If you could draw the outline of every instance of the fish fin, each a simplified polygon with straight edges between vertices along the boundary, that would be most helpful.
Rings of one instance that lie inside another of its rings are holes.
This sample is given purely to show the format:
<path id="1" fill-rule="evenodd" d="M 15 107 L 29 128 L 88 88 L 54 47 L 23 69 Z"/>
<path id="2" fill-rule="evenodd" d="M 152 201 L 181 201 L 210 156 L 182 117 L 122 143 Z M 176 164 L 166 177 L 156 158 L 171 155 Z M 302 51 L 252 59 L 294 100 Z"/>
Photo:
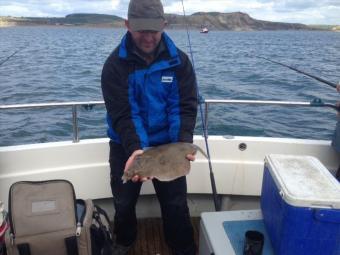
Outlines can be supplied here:
<path id="1" fill-rule="evenodd" d="M 208 156 L 204 150 L 198 146 L 194 144 L 193 144 L 198 151 L 200 151 L 203 156 L 208 159 Z"/>
<path id="2" fill-rule="evenodd" d="M 169 178 L 163 177 L 153 177 L 162 182 L 169 182 L 174 180 L 179 177 L 170 178 L 168 177 Z"/>
<path id="3" fill-rule="evenodd" d="M 123 175 L 121 179 L 122 179 L 124 185 L 127 181 L 128 181 L 126 177 Z"/>

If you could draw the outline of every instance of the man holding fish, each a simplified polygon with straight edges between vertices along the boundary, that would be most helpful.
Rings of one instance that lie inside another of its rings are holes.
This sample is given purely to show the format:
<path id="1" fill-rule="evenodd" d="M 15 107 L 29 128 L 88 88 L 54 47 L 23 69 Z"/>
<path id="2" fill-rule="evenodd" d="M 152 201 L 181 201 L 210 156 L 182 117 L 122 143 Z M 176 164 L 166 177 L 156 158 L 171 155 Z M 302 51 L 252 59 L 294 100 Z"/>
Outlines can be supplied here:
<path id="1" fill-rule="evenodd" d="M 166 24 L 162 3 L 158 0 L 131 0 L 129 5 L 128 18 L 125 23 L 128 30 L 120 44 L 107 59 L 102 72 L 102 90 L 107 111 L 108 133 L 110 140 L 110 151 L 111 185 L 115 207 L 114 228 L 116 239 L 114 254 L 126 254 L 136 239 L 137 231 L 137 224 L 135 208 L 143 180 L 152 180 L 161 208 L 165 237 L 168 244 L 175 255 L 194 255 L 196 251 L 187 201 L 187 187 L 185 175 L 191 166 L 189 161 L 195 159 L 194 155 L 197 148 L 191 145 L 196 121 L 197 107 L 197 101 L 196 80 L 192 66 L 186 54 L 177 48 L 173 42 L 163 30 Z M 151 149 L 147 147 L 156 147 Z"/>
<path id="2" fill-rule="evenodd" d="M 337 117 L 337 121 L 335 130 L 332 138 L 332 142 L 331 144 L 334 150 L 338 153 L 340 153 L 340 112 L 338 111 Z M 340 182 L 340 166 L 339 166 L 336 173 L 336 177 L 339 182 Z M 336 86 L 336 91 L 340 93 L 340 80 Z M 340 107 L 340 102 L 339 100 L 336 104 L 336 106 Z"/>

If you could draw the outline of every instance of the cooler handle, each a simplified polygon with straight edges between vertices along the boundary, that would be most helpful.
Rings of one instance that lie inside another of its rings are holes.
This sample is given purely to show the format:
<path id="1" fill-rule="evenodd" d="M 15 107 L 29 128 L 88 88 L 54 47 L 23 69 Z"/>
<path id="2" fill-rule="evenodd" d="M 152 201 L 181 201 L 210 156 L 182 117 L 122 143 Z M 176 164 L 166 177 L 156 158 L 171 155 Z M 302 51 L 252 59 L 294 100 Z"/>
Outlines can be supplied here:
<path id="1" fill-rule="evenodd" d="M 332 209 L 334 210 L 328 209 L 316 209 L 314 213 L 315 218 L 320 221 L 336 223 L 340 223 L 340 210 Z"/>

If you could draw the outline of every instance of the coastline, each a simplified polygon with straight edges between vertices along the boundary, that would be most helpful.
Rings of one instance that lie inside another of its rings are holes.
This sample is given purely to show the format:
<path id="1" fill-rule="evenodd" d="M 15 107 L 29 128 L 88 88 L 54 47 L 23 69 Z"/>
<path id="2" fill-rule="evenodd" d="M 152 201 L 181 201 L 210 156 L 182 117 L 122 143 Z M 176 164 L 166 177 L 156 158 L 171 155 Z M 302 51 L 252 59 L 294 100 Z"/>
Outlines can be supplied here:
<path id="1" fill-rule="evenodd" d="M 110 29 L 117 29 L 121 28 L 122 29 L 126 27 L 124 26 L 119 26 L 108 24 L 83 24 L 79 25 L 71 24 L 59 24 L 55 25 L 51 24 L 18 24 L 15 22 L 1 22 L 0 20 L 0 29 L 4 28 L 25 27 L 37 27 L 56 28 L 54 29 L 63 28 L 87 28 Z M 230 30 L 222 29 L 224 30 L 219 29 L 213 30 L 215 29 L 210 29 L 210 32 L 218 31 L 221 32 L 259 32 L 274 31 L 272 32 L 279 31 L 309 31 L 314 32 L 312 31 L 325 32 L 332 32 L 339 33 L 340 29 L 318 29 L 314 28 L 312 29 L 298 29 L 294 30 L 290 29 L 263 30 Z M 177 26 L 170 26 L 165 29 L 168 30 L 185 30 L 186 28 L 187 27 Z M 200 31 L 200 29 L 196 27 L 191 27 L 188 29 L 196 31 Z"/>
<path id="2" fill-rule="evenodd" d="M 119 18 L 118 20 L 111 19 L 99 20 L 95 18 L 91 20 L 88 20 L 80 18 L 76 19 L 68 18 L 36 18 L 24 17 L 0 16 L 0 28 L 13 27 L 56 27 L 54 28 L 63 27 L 77 27 L 100 28 L 125 28 L 124 19 Z M 340 25 L 318 25 L 312 24 L 308 25 L 298 24 L 282 23 L 283 25 L 265 27 L 253 27 L 246 23 L 242 24 L 240 23 L 233 27 L 226 25 L 226 27 L 219 27 L 212 24 L 208 27 L 210 31 L 270 31 L 297 30 L 305 31 L 306 30 L 340 32 Z M 186 25 L 182 21 L 174 20 L 169 15 L 169 23 L 167 27 L 168 30 L 186 29 Z M 196 29 L 201 30 L 199 25 L 195 23 L 191 23 L 190 29 Z M 265 24 L 270 23 L 274 25 L 280 23 L 263 21 Z"/>
<path id="3" fill-rule="evenodd" d="M 181 15 L 167 14 L 165 18 L 168 22 L 167 29 L 186 29 L 188 24 L 191 29 L 201 29 L 203 23 L 211 31 L 271 31 L 294 30 L 313 30 L 324 31 L 337 30 L 339 26 L 335 25 L 308 25 L 297 23 L 274 22 L 254 19 L 246 13 L 239 12 L 227 13 L 210 13 L 198 12 L 200 13 L 195 13 L 185 18 Z M 64 17 L 22 17 L 0 16 L 0 27 L 29 26 L 69 27 L 114 28 L 125 28 L 125 19 L 114 15 L 92 14 L 77 13 L 67 15 Z"/>

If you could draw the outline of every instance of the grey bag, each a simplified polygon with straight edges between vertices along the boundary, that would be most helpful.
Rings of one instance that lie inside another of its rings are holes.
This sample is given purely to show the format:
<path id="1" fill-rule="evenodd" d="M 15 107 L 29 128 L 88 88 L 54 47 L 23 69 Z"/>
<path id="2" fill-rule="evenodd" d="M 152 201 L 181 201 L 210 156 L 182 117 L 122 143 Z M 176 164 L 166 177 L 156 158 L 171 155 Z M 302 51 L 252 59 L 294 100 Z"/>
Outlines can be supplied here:
<path id="1" fill-rule="evenodd" d="M 76 215 L 76 201 L 73 186 L 70 182 L 63 180 L 50 180 L 52 181 L 30 182 L 19 182 L 15 183 L 10 187 L 9 196 L 9 218 L 10 228 L 9 235 L 6 235 L 6 247 L 8 255 L 66 255 L 77 254 L 77 243 L 76 232 L 77 228 Z"/>
<path id="2" fill-rule="evenodd" d="M 6 247 L 8 255 L 85 255 L 106 254 L 100 250 L 98 254 L 92 252 L 96 246 L 93 242 L 91 234 L 92 225 L 94 225 L 94 215 L 97 210 L 91 200 L 76 200 L 73 186 L 69 181 L 63 180 L 49 180 L 51 181 L 31 182 L 18 182 L 13 184 L 10 189 L 9 196 L 9 216 L 10 230 L 6 237 Z M 112 243 L 112 238 L 109 226 L 109 221 L 105 221 L 109 234 L 109 243 Z M 111 251 L 112 244 L 107 249 Z"/>
<path id="3" fill-rule="evenodd" d="M 113 243 L 112 236 L 112 232 L 108 215 L 102 208 L 97 205 L 93 204 L 92 200 L 83 200 L 77 199 L 77 213 L 79 221 L 82 223 L 81 228 L 78 233 L 78 242 L 79 254 L 83 255 L 87 254 L 96 255 L 111 255 L 113 251 L 112 252 Z"/>
<path id="4" fill-rule="evenodd" d="M 3 202 L 1 200 L 0 203 L 0 255 L 4 255 L 5 253 L 5 246 L 4 237 L 6 232 L 9 227 L 8 220 L 8 215 L 4 208 Z"/>

